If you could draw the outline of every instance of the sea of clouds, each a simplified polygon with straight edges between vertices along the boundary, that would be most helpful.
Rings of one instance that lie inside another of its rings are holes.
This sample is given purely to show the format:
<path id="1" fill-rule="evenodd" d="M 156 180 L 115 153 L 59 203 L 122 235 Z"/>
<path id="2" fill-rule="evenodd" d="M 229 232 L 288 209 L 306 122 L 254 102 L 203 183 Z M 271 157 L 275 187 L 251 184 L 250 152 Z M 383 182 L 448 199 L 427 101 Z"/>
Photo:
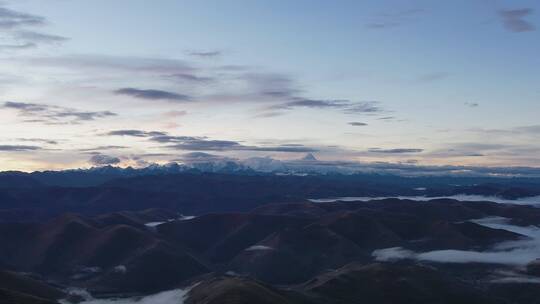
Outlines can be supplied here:
<path id="1" fill-rule="evenodd" d="M 84 290 L 78 289 L 73 289 L 68 292 L 75 294 L 85 299 L 78 304 L 183 304 L 190 289 L 176 289 L 162 292 L 142 297 L 120 298 L 98 299 L 93 298 L 91 294 Z M 60 303 L 63 304 L 72 304 L 72 302 L 65 300 L 61 300 Z"/>
<path id="2" fill-rule="evenodd" d="M 395 247 L 375 250 L 372 254 L 377 261 L 395 261 L 403 259 L 411 259 L 423 261 L 446 263 L 481 263 L 500 264 L 518 266 L 524 266 L 530 262 L 540 258 L 540 228 L 536 226 L 518 226 L 509 224 L 510 219 L 499 217 L 490 217 L 472 221 L 478 224 L 486 227 L 505 230 L 523 235 L 523 239 L 512 241 L 508 241 L 497 244 L 488 250 L 482 251 L 450 250 L 439 250 L 424 252 L 416 252 L 399 247 Z"/>
<path id="3" fill-rule="evenodd" d="M 417 196 L 397 196 L 375 197 L 342 197 L 328 198 L 310 199 L 311 202 L 316 203 L 325 203 L 342 201 L 345 202 L 368 201 L 373 200 L 379 200 L 391 198 L 404 199 L 420 201 L 427 201 L 437 199 L 453 199 L 461 201 L 489 201 L 497 203 L 506 204 L 529 205 L 540 206 L 540 196 L 529 197 L 512 200 L 493 196 L 472 195 L 458 194 L 460 195 L 444 196 L 437 197 Z"/>

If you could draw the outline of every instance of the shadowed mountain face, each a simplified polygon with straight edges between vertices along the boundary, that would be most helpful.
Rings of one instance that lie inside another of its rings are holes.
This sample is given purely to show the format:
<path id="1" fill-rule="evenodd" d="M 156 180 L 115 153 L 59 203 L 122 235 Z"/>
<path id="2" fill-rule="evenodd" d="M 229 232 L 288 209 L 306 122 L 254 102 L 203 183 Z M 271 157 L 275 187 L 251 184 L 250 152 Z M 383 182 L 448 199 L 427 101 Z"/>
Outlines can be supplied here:
<path id="1" fill-rule="evenodd" d="M 54 304 L 56 299 L 66 297 L 65 293 L 59 289 L 49 285 L 42 281 L 36 278 L 10 271 L 0 271 L 0 303 L 35 304 Z"/>
<path id="2" fill-rule="evenodd" d="M 64 292 L 68 287 L 85 289 L 97 297 L 137 297 L 191 286 L 185 303 L 529 303 L 539 295 L 530 285 L 540 281 L 535 252 L 540 238 L 535 225 L 540 225 L 540 209 L 532 206 L 486 202 L 464 202 L 448 199 L 425 201 L 386 199 L 361 202 L 340 202 L 312 203 L 305 199 L 314 196 L 385 194 L 391 192 L 384 184 L 359 182 L 361 177 L 289 177 L 190 173 L 173 175 L 140 176 L 111 180 L 102 186 L 82 187 L 50 187 L 41 182 L 32 183 L 26 175 L 18 176 L 20 188 L 10 177 L 0 192 L 0 268 L 5 270 L 0 293 L 0 298 L 23 303 L 45 303 L 67 297 Z M 512 293 L 523 290 L 521 297 L 514 299 Z M 81 300 L 81 296 L 69 296 L 70 301 Z"/>
<path id="3" fill-rule="evenodd" d="M 288 304 L 296 302 L 288 297 L 284 292 L 276 289 L 257 281 L 245 278 L 231 277 L 225 277 L 220 276 L 209 279 L 202 282 L 191 290 L 185 303 L 188 304 L 244 304 L 252 303 L 271 304 Z"/>
<path id="4" fill-rule="evenodd" d="M 369 262 L 373 260 L 372 251 L 382 248 L 398 247 L 425 251 L 443 249 L 470 250 L 484 249 L 499 242 L 517 240 L 524 237 L 512 232 L 485 227 L 471 222 L 463 222 L 471 219 L 504 213 L 504 207 L 490 203 L 473 205 L 451 201 L 440 201 L 429 204 L 388 200 L 376 203 L 356 204 L 320 204 L 316 205 L 298 204 L 273 205 L 256 209 L 251 214 L 218 214 L 202 216 L 189 221 L 171 222 L 158 226 L 158 232 L 174 243 L 179 243 L 218 265 L 220 270 L 245 274 L 273 284 L 287 284 L 300 283 L 325 270 L 338 268 L 352 261 Z M 306 212 L 302 213 L 297 212 L 305 206 Z M 533 209 L 537 216 L 540 210 Z M 315 207 L 319 212 L 312 212 Z"/>
<path id="5" fill-rule="evenodd" d="M 137 212 L 116 212 L 89 217 L 68 213 L 45 222 L 0 223 L 0 263 L 14 275 L 18 272 L 32 273 L 40 280 L 35 283 L 5 284 L 3 298 L 19 296 L 46 301 L 62 298 L 66 287 L 83 288 L 98 296 L 119 295 L 127 296 L 142 295 L 195 285 L 188 294 L 186 303 L 354 303 L 364 301 L 372 303 L 505 303 L 511 298 L 509 288 L 519 288 L 523 283 L 506 283 L 499 289 L 496 297 L 484 292 L 499 283 L 497 275 L 506 272 L 512 279 L 526 277 L 531 281 L 539 280 L 534 260 L 527 268 L 510 265 L 487 263 L 451 264 L 413 258 L 385 259 L 382 264 L 375 252 L 396 248 L 403 252 L 433 252 L 453 250 L 467 252 L 489 251 L 500 243 L 529 241 L 526 235 L 473 221 L 482 218 L 504 218 L 524 229 L 540 223 L 540 209 L 527 206 L 509 205 L 482 202 L 470 203 L 451 200 L 438 200 L 427 202 L 388 199 L 380 201 L 357 203 L 292 203 L 264 205 L 246 213 L 215 213 L 187 219 L 171 211 L 154 209 Z M 527 288 L 519 303 L 525 303 L 538 294 Z M 54 283 L 54 287 L 37 287 L 44 279 Z"/>
<path id="6" fill-rule="evenodd" d="M 349 264 L 337 270 L 320 275 L 304 284 L 301 288 L 326 299 L 330 303 L 383 303 L 387 304 L 396 303 L 481 303 L 505 303 L 501 299 L 485 294 L 480 290 L 459 280 L 454 279 L 442 273 L 435 268 L 421 265 L 405 265 L 371 264 L 364 265 L 354 264 Z"/>
<path id="7" fill-rule="evenodd" d="M 184 214 L 195 215 L 223 212 L 247 212 L 262 205 L 278 202 L 302 202 L 312 198 L 358 196 L 362 197 L 409 196 L 445 196 L 461 194 L 496 196 L 508 198 L 523 198 L 540 194 L 540 179 L 530 178 L 505 179 L 505 178 L 414 177 L 409 178 L 397 176 L 370 174 L 336 175 L 283 176 L 268 174 L 221 174 L 192 171 L 173 174 L 166 170 L 121 169 L 110 167 L 92 170 L 25 173 L 0 173 L 0 221 L 44 221 L 68 212 L 89 216 L 124 211 L 139 211 L 156 208 L 161 208 Z M 305 208 L 298 212 L 308 212 Z"/>
<path id="8" fill-rule="evenodd" d="M 92 288 L 100 292 L 150 292 L 173 287 L 180 282 L 191 277 L 208 271 L 207 267 L 177 245 L 169 243 L 154 234 L 140 219 L 150 219 L 149 214 L 155 213 L 159 220 L 160 212 L 145 212 L 141 214 L 123 214 L 106 215 L 93 219 L 85 218 L 71 214 L 67 214 L 42 224 L 0 224 L 0 242 L 7 245 L 0 249 L 0 259 L 5 266 L 18 271 L 34 272 L 46 277 L 57 279 L 61 282 L 69 282 L 69 285 Z"/>

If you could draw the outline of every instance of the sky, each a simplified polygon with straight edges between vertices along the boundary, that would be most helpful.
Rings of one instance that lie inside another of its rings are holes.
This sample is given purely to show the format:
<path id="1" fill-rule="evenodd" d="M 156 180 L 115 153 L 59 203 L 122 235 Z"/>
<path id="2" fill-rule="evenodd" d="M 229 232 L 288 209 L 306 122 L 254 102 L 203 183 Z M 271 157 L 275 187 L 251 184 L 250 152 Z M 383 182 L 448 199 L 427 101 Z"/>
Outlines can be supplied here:
<path id="1" fill-rule="evenodd" d="M 282 160 L 301 159 L 307 152 L 324 161 L 379 162 L 425 165 L 518 166 L 538 167 L 540 159 L 540 56 L 540 3 L 534 1 L 457 0 L 453 1 L 390 1 L 236 0 L 232 1 L 168 0 L 19 0 L 0 3 L 0 170 L 36 170 L 78 168 L 103 165 L 144 166 L 153 163 L 184 162 L 194 155 L 231 158 L 270 157 Z"/>

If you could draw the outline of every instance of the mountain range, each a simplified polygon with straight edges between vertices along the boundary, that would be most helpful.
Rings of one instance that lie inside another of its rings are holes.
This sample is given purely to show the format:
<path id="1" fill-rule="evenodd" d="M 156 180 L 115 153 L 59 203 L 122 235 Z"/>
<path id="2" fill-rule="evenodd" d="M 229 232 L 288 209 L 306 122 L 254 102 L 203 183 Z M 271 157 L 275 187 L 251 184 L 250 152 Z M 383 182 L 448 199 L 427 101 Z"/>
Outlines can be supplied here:
<path id="1" fill-rule="evenodd" d="M 537 303 L 540 278 L 540 208 L 530 204 L 540 193 L 540 180 L 532 177 L 444 176 L 408 176 L 372 173 L 292 174 L 246 170 L 219 173 L 173 165 L 139 169 L 108 167 L 77 170 L 24 173 L 6 171 L 0 174 L 0 263 L 0 303 L 110 303 L 120 297 L 124 303 L 191 304 L 216 303 L 301 303 Z M 450 199 L 458 194 L 479 198 L 472 202 Z M 491 202 L 496 197 L 512 203 Z"/>

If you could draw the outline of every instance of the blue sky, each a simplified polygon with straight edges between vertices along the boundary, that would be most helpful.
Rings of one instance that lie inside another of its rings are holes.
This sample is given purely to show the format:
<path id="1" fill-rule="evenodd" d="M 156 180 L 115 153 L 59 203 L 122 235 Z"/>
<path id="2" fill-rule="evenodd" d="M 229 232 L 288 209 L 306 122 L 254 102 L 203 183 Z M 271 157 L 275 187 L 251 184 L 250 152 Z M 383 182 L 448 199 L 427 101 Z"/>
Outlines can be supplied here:
<path id="1" fill-rule="evenodd" d="M 108 162 L 124 165 L 140 165 L 178 160 L 190 152 L 203 152 L 234 158 L 265 156 L 281 159 L 295 159 L 310 151 L 325 160 L 403 162 L 430 165 L 537 166 L 539 153 L 540 69 L 539 4 L 535 1 L 192 1 L 93 0 L 2 1 L 0 15 L 0 91 L 2 106 L 0 110 L 0 165 L 2 169 L 32 170 L 83 167 Z"/>

